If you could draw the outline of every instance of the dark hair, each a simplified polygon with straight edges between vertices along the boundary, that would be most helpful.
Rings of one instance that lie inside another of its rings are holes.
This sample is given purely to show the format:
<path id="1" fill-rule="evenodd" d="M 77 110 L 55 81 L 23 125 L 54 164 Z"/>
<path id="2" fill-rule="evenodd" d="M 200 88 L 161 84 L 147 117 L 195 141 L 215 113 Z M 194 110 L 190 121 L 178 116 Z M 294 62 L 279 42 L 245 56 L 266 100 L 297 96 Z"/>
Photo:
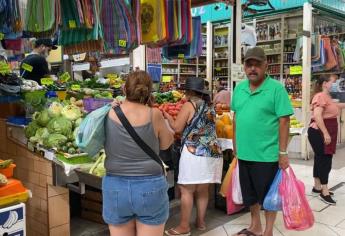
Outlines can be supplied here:
<path id="1" fill-rule="evenodd" d="M 151 97 L 152 87 L 152 82 L 151 78 L 147 72 L 138 70 L 129 74 L 126 81 L 125 86 L 126 99 L 129 101 L 138 103 L 151 105 L 152 101 Z"/>
<path id="2" fill-rule="evenodd" d="M 322 87 L 324 82 L 329 82 L 331 76 L 327 77 L 325 76 L 321 76 L 316 78 L 313 85 L 313 89 L 311 99 L 312 102 L 313 97 L 318 93 L 322 92 Z"/>
<path id="3" fill-rule="evenodd" d="M 205 86 L 209 86 L 209 81 L 205 80 L 204 83 Z"/>

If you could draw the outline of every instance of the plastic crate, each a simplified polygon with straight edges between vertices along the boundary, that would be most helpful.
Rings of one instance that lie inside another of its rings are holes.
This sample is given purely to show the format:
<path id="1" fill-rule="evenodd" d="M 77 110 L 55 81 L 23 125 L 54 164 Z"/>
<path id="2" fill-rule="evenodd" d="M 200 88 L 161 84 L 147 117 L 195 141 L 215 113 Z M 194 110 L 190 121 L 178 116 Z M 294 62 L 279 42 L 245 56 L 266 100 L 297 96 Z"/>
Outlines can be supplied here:
<path id="1" fill-rule="evenodd" d="M 84 106 L 84 110 L 89 113 L 110 103 L 113 102 L 113 99 L 109 99 L 93 98 L 84 98 L 83 101 Z"/>

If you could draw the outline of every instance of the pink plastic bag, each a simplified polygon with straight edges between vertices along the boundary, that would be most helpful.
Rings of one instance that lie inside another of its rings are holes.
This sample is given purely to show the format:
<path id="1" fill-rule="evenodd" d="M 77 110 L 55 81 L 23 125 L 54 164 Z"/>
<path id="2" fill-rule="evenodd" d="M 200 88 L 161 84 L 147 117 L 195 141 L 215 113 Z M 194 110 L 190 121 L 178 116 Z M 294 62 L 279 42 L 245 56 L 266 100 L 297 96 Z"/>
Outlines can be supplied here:
<path id="1" fill-rule="evenodd" d="M 239 162 L 237 161 L 235 168 L 232 175 L 232 194 L 233 202 L 236 204 L 243 204 L 242 194 L 241 189 L 239 175 Z"/>
<path id="2" fill-rule="evenodd" d="M 226 197 L 227 205 L 227 214 L 233 214 L 238 212 L 242 210 L 244 207 L 243 205 L 239 205 L 234 203 L 232 195 L 232 190 L 233 190 L 232 186 L 232 182 L 231 180 L 228 186 Z M 235 172 L 234 170 L 233 173 Z"/>
<path id="3" fill-rule="evenodd" d="M 297 231 L 305 230 L 312 227 L 314 223 L 314 217 L 305 195 L 305 188 L 303 182 L 297 179 L 291 167 L 289 167 L 289 173 L 287 170 L 283 170 L 282 181 L 279 187 L 279 190 L 282 197 L 282 208 L 284 223 L 286 228 L 290 230 L 299 230 Z"/>

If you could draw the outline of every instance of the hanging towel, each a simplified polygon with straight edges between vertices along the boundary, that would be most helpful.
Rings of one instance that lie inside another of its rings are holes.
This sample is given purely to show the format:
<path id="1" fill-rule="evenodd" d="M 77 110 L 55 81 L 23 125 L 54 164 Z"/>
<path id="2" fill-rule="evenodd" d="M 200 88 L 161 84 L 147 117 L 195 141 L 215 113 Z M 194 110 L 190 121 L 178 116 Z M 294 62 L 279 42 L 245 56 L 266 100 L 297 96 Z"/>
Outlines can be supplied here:
<path id="1" fill-rule="evenodd" d="M 325 66 L 325 70 L 330 70 L 336 67 L 337 66 L 337 62 L 333 51 L 331 47 L 331 42 L 329 37 L 323 37 L 324 46 L 326 54 L 326 56 L 327 60 Z"/>

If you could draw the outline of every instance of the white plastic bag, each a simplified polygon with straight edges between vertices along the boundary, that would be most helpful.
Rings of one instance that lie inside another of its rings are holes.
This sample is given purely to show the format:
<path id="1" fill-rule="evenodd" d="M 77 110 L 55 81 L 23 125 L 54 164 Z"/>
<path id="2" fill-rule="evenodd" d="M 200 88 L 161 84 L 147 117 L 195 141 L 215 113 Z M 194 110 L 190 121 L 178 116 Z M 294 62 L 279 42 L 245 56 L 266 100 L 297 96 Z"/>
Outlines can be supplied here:
<path id="1" fill-rule="evenodd" d="M 241 189 L 239 175 L 239 161 L 237 161 L 235 169 L 233 172 L 232 181 L 232 194 L 233 202 L 238 205 L 243 204 L 242 194 Z"/>

